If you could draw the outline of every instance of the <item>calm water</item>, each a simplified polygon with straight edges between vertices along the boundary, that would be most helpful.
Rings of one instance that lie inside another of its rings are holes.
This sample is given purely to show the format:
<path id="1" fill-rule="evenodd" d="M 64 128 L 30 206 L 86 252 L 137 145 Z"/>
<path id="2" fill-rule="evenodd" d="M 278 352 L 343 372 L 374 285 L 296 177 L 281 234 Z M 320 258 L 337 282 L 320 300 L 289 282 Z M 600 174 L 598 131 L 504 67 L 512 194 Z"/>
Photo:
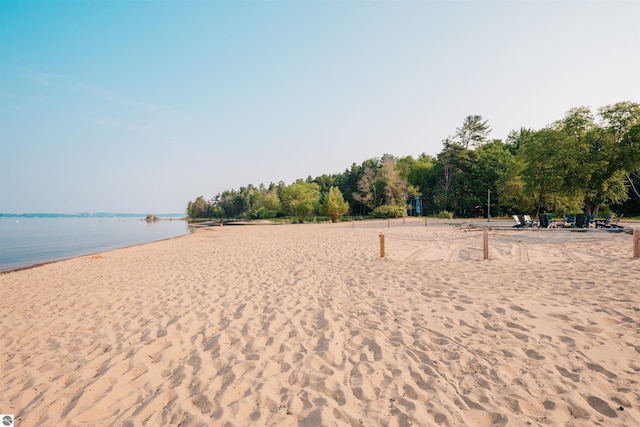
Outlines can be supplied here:
<path id="1" fill-rule="evenodd" d="M 141 217 L 116 217 L 0 217 L 0 271 L 4 271 L 108 250 L 179 236 L 189 233 L 187 222 L 182 220 L 164 220 L 148 223 Z"/>

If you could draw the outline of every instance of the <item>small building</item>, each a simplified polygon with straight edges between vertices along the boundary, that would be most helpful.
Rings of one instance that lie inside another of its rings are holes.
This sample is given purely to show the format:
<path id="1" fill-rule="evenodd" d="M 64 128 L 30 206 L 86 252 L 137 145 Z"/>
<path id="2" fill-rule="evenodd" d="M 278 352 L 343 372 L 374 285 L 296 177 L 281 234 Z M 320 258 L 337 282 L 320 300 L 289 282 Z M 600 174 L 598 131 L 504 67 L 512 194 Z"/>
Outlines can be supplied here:
<path id="1" fill-rule="evenodd" d="M 426 211 L 426 207 L 423 205 L 423 201 L 422 197 L 418 196 L 409 196 L 408 201 L 408 216 L 423 216 Z"/>

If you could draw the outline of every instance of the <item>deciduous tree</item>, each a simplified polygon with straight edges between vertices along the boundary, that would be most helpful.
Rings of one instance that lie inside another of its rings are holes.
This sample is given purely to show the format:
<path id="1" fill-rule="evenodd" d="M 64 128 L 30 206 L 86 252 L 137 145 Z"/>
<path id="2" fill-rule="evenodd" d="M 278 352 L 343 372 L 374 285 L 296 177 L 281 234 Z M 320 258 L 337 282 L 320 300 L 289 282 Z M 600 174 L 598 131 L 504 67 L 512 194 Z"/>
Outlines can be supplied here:
<path id="1" fill-rule="evenodd" d="M 589 178 L 585 184 L 587 188 L 584 203 L 584 213 L 597 215 L 601 204 L 606 203 L 621 203 L 628 199 L 628 190 L 624 183 L 625 177 L 640 166 L 640 141 L 638 137 L 640 122 L 640 104 L 629 102 L 621 102 L 616 104 L 605 106 L 599 109 L 598 114 L 602 120 L 601 125 L 596 127 L 585 136 L 588 148 L 585 165 L 589 172 Z"/>
<path id="2" fill-rule="evenodd" d="M 402 176 L 401 171 L 397 167 L 395 157 L 386 153 L 382 159 L 382 164 L 378 171 L 377 170 L 376 178 L 383 188 L 384 204 L 392 206 L 399 206 L 406 209 L 408 194 L 408 184 L 406 179 Z"/>
<path id="3" fill-rule="evenodd" d="M 282 200 L 283 205 L 290 215 L 297 217 L 300 222 L 302 222 L 314 212 L 319 203 L 319 195 L 320 197 L 319 186 L 315 183 L 307 183 L 303 181 L 299 181 L 288 186 L 283 189 Z"/>
<path id="4" fill-rule="evenodd" d="M 337 187 L 331 186 L 327 194 L 326 194 L 322 208 L 324 213 L 329 216 L 332 222 L 335 222 L 340 219 L 348 212 L 349 208 L 349 204 L 345 201 L 342 193 Z"/>
<path id="5" fill-rule="evenodd" d="M 363 164 L 364 167 L 362 176 L 357 185 L 358 191 L 353 193 L 353 198 L 364 205 L 371 211 L 378 205 L 379 192 L 378 183 L 376 179 L 377 171 L 377 167 L 375 159 L 370 159 Z"/>

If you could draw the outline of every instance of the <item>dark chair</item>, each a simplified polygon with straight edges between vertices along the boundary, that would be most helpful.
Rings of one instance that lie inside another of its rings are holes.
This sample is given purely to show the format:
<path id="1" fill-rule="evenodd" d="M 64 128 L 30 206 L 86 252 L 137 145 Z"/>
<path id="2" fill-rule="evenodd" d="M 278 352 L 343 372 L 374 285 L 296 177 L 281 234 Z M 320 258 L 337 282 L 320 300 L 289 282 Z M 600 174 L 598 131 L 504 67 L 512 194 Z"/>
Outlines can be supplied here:
<path id="1" fill-rule="evenodd" d="M 594 215 L 588 215 L 587 217 L 586 224 L 586 228 L 589 228 L 592 223 L 594 223 L 595 217 Z"/>
<path id="2" fill-rule="evenodd" d="M 609 228 L 610 226 L 611 221 L 615 215 L 614 213 L 611 213 L 606 216 L 604 220 L 596 220 L 595 223 L 596 228 Z"/>
<path id="3" fill-rule="evenodd" d="M 586 228 L 588 227 L 587 216 L 588 215 L 582 214 L 578 214 L 575 218 L 575 227 L 580 228 Z"/>
<path id="4" fill-rule="evenodd" d="M 564 224 L 564 227 L 573 227 L 575 224 L 576 220 L 576 216 L 574 215 L 568 215 Z"/>
<path id="5" fill-rule="evenodd" d="M 550 226 L 550 221 L 549 216 L 548 216 L 545 214 L 539 214 L 539 223 L 538 228 L 549 228 Z"/>

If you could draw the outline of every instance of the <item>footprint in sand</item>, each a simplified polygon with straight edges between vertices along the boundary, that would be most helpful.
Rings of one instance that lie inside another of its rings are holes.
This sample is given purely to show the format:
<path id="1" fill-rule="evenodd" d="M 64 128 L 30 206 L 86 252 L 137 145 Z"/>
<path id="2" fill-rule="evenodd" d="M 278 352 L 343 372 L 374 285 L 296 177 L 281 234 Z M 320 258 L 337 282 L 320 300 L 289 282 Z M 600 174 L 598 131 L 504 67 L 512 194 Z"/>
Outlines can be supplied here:
<path id="1" fill-rule="evenodd" d="M 509 322 L 506 322 L 506 326 L 510 328 L 517 329 L 522 331 L 529 332 L 529 329 L 526 328 L 518 324 L 511 322 L 507 321 Z"/>
<path id="2" fill-rule="evenodd" d="M 536 360 L 543 360 L 546 358 L 534 350 L 530 349 L 526 351 L 526 355 L 530 358 Z"/>
<path id="3" fill-rule="evenodd" d="M 601 366 L 597 364 L 591 363 L 587 363 L 587 368 L 593 371 L 601 373 L 611 379 L 616 378 L 617 378 L 617 375 L 607 370 Z"/>
<path id="4" fill-rule="evenodd" d="M 435 422 L 440 425 L 441 424 L 445 423 L 447 420 L 447 416 L 441 413 L 437 413 L 439 414 L 435 414 L 434 419 Z"/>
<path id="5" fill-rule="evenodd" d="M 580 376 L 579 374 L 569 372 L 566 368 L 558 366 L 556 366 L 556 368 L 561 375 L 566 378 L 568 378 L 575 382 L 579 382 Z"/>
<path id="6" fill-rule="evenodd" d="M 558 339 L 563 343 L 569 346 L 570 347 L 575 347 L 575 340 L 569 337 L 565 336 L 558 336 Z"/>
<path id="7" fill-rule="evenodd" d="M 610 418 L 617 418 L 618 416 L 615 410 L 608 405 L 605 401 L 595 396 L 588 396 L 586 399 L 589 405 L 594 409 L 601 414 Z"/>

